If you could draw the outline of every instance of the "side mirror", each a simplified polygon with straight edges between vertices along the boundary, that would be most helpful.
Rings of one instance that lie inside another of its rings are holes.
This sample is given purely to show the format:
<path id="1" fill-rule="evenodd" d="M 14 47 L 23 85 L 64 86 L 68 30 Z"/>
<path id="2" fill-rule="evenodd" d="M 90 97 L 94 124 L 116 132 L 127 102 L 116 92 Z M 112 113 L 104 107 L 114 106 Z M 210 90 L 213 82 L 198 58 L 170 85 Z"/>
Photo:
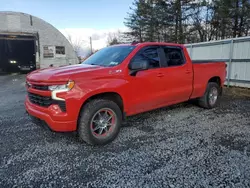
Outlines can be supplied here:
<path id="1" fill-rule="evenodd" d="M 134 60 L 132 61 L 131 61 L 129 65 L 130 73 L 131 76 L 135 76 L 138 71 L 147 70 L 149 67 L 149 62 L 146 60 Z"/>
<path id="2" fill-rule="evenodd" d="M 143 70 L 147 70 L 149 67 L 149 62 L 146 60 L 133 60 L 135 61 L 131 61 L 129 65 L 129 69 L 132 71 L 136 71 L 137 72 Z"/>

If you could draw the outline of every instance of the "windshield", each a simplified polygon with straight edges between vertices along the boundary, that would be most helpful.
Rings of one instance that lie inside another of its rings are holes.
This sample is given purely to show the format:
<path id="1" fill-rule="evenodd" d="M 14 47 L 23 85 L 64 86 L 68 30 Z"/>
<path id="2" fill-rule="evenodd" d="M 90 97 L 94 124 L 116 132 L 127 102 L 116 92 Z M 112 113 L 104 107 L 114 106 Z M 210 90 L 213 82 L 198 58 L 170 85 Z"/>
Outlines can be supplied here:
<path id="1" fill-rule="evenodd" d="M 102 66 L 108 67 L 115 66 L 119 64 L 132 52 L 135 47 L 136 46 L 110 46 L 112 47 L 107 47 L 102 49 L 98 51 L 94 54 L 85 60 L 82 64 L 86 64 Z"/>

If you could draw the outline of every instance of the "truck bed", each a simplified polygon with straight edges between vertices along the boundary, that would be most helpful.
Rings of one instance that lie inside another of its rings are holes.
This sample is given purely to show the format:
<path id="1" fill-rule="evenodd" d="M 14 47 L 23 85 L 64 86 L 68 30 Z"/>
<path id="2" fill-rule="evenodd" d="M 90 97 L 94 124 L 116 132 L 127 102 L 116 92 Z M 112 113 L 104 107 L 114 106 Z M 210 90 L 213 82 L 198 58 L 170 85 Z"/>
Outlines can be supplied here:
<path id="1" fill-rule="evenodd" d="M 225 62 L 209 61 L 192 61 L 193 67 L 193 91 L 191 97 L 191 98 L 195 98 L 199 97 L 203 95 L 206 89 L 206 84 L 203 83 L 205 83 L 212 78 L 218 78 L 220 81 L 221 86 L 223 86 L 225 81 L 226 73 L 225 69 L 226 65 Z"/>

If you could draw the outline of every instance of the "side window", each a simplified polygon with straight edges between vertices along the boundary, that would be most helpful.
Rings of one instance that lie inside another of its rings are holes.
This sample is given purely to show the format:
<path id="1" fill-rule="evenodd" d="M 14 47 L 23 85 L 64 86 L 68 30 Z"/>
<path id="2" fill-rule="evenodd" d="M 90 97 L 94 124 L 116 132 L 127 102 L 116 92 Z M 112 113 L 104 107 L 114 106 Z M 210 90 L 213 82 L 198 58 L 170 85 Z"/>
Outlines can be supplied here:
<path id="1" fill-rule="evenodd" d="M 185 63 L 182 51 L 180 48 L 177 48 L 165 47 L 164 50 L 167 63 L 168 66 L 170 67 L 175 66 L 179 66 L 184 64 Z"/>
<path id="2" fill-rule="evenodd" d="M 159 57 L 156 46 L 151 48 L 147 48 L 143 50 L 142 50 L 134 56 L 134 57 L 132 61 L 135 60 L 147 60 L 149 63 L 149 67 L 152 68 L 159 68 L 160 66 L 160 61 Z"/>

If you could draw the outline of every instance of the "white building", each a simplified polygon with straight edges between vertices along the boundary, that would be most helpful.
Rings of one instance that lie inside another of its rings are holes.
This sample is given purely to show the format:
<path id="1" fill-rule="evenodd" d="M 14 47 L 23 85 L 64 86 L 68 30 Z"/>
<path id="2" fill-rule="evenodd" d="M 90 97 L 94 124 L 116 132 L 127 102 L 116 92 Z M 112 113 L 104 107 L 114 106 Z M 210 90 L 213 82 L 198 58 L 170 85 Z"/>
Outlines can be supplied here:
<path id="1" fill-rule="evenodd" d="M 77 64 L 79 62 L 77 56 L 69 42 L 61 32 L 51 25 L 43 20 L 28 14 L 16 12 L 0 12 L 0 71 L 13 72 L 19 71 L 21 67 L 23 70 L 31 68 L 33 69 L 46 68 L 52 65 L 55 67 L 73 64 Z"/>

